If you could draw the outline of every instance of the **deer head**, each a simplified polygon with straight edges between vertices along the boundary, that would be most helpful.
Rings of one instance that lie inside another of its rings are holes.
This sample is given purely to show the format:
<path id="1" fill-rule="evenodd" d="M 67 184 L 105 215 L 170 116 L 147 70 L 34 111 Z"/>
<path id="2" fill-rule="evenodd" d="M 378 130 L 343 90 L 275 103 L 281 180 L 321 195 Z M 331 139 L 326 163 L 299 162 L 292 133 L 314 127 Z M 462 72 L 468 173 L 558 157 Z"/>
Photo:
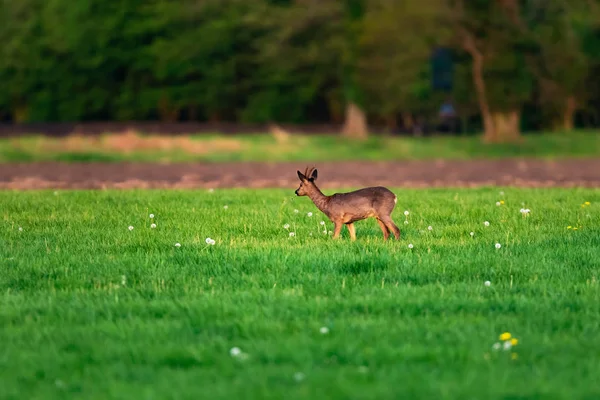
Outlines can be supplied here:
<path id="1" fill-rule="evenodd" d="M 316 188 L 314 181 L 317 179 L 317 169 L 312 168 L 310 169 L 307 168 L 304 173 L 304 174 L 299 171 L 297 171 L 298 176 L 301 182 L 299 188 L 294 192 L 298 196 L 307 196 L 310 192 L 312 190 Z"/>

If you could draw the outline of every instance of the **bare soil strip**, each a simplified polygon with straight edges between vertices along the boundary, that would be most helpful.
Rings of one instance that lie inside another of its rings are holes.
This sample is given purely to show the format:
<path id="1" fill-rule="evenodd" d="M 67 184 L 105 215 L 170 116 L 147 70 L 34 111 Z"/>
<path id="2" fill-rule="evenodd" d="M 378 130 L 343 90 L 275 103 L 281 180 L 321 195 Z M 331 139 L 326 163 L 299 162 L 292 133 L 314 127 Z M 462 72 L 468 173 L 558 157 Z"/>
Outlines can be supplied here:
<path id="1" fill-rule="evenodd" d="M 304 170 L 308 163 L 263 163 L 251 162 L 229 163 L 158 164 L 130 163 L 50 163 L 0 164 L 0 189 L 26 190 L 35 189 L 123 189 L 142 188 L 147 189 L 170 188 L 182 189 L 203 188 L 295 188 L 298 182 L 296 170 Z M 320 187 L 325 188 L 353 187 L 383 185 L 398 187 L 467 187 L 490 186 L 543 187 L 600 187 L 600 159 L 593 159 L 552 161 L 534 160 L 417 161 L 405 162 L 337 162 L 318 163 Z"/>

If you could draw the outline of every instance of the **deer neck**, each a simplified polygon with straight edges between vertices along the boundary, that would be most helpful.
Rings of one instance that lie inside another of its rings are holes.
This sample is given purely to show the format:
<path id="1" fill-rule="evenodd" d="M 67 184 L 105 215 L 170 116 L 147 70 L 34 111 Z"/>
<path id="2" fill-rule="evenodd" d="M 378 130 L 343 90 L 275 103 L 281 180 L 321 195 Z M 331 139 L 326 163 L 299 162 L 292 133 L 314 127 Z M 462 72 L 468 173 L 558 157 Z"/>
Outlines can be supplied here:
<path id="1" fill-rule="evenodd" d="M 314 186 L 314 188 L 308 192 L 308 196 L 315 205 L 320 211 L 325 212 L 329 199 L 329 197 L 323 194 L 318 187 Z"/>

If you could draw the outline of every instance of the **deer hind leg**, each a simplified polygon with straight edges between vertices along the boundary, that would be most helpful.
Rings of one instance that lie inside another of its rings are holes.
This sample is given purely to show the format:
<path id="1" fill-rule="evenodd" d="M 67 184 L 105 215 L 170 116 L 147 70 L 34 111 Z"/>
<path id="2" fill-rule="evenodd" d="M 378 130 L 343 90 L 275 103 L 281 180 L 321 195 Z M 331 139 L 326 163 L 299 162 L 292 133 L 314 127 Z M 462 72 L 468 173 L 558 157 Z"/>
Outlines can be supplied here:
<path id="1" fill-rule="evenodd" d="M 387 216 L 388 217 L 383 217 L 382 220 L 385 225 L 394 235 L 396 239 L 396 240 L 400 239 L 400 232 L 399 228 L 395 225 L 391 217 Z"/>
<path id="2" fill-rule="evenodd" d="M 350 234 L 351 239 L 352 241 L 356 240 L 356 233 L 354 223 L 348 223 L 346 225 Z"/>
<path id="3" fill-rule="evenodd" d="M 388 240 L 390 233 L 387 227 L 383 222 L 383 221 L 378 218 L 376 219 L 382 231 L 384 236 L 384 240 Z"/>

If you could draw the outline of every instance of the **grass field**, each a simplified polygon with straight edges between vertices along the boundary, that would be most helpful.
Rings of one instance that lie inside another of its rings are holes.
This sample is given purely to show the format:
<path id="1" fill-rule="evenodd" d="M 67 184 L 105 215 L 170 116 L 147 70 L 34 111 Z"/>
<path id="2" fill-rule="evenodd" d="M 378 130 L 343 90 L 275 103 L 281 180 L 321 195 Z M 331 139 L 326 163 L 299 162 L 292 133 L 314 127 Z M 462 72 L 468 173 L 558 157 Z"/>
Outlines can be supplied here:
<path id="1" fill-rule="evenodd" d="M 125 161 L 158 162 L 180 162 L 201 161 L 214 162 L 237 161 L 323 161 L 374 160 L 467 159 L 527 157 L 560 159 L 572 158 L 600 157 L 600 134 L 596 131 L 570 133 L 525 135 L 522 143 L 485 145 L 478 136 L 460 137 L 441 136 L 420 138 L 384 136 L 374 136 L 364 142 L 339 137 L 318 135 L 310 136 L 291 135 L 287 141 L 279 141 L 273 136 L 265 134 L 228 136 L 210 135 L 197 135 L 174 137 L 145 136 L 134 134 L 113 135 L 109 134 L 96 137 L 72 136 L 60 139 L 35 136 L 0 139 L 0 163 L 15 162 L 54 161 L 72 162 L 77 161 L 114 162 Z"/>
<path id="2" fill-rule="evenodd" d="M 393 216 L 402 230 L 402 240 L 385 242 L 374 220 L 356 223 L 358 240 L 350 243 L 346 229 L 338 242 L 322 231 L 333 229 L 307 198 L 295 198 L 292 190 L 0 192 L 0 399 L 60 398 L 229 399 L 596 399 L 600 397 L 600 208 L 600 191 L 589 189 L 479 189 L 395 190 L 400 200 Z M 519 341 L 509 350 L 492 348 L 506 331 Z M 521 214 L 522 207 L 532 210 L 526 217 Z"/>

